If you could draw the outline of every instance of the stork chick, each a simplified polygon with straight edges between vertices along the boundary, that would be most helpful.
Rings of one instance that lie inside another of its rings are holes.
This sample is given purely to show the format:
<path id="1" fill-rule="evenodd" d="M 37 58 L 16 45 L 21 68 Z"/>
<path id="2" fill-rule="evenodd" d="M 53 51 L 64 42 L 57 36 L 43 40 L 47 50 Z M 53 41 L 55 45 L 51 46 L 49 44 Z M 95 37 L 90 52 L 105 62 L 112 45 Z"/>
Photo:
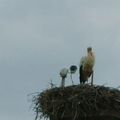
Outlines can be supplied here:
<path id="1" fill-rule="evenodd" d="M 76 65 L 72 65 L 71 67 L 70 65 L 70 75 L 72 83 L 73 86 L 74 84 L 72 77 L 72 74 L 76 74 L 75 73 L 77 70 L 77 66 Z"/>
<path id="2" fill-rule="evenodd" d="M 61 87 L 64 87 L 65 85 L 65 78 L 66 78 L 68 73 L 68 69 L 67 68 L 64 68 L 60 71 L 60 75 L 62 79 L 61 82 Z"/>

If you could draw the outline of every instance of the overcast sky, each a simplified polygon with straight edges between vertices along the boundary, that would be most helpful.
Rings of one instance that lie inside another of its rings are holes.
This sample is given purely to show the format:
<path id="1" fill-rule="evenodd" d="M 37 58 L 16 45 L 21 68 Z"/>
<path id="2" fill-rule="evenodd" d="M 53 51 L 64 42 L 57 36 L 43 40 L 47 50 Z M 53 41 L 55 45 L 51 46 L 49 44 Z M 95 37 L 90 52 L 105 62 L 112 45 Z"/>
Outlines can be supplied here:
<path id="1" fill-rule="evenodd" d="M 116 87 L 120 85 L 120 0 L 0 0 L 0 120 L 34 120 L 35 116 L 34 112 L 29 109 L 31 102 L 28 102 L 29 98 L 27 95 L 30 93 L 39 92 L 46 89 L 46 88 L 50 87 L 49 83 L 51 79 L 56 86 L 60 86 L 60 81 L 59 72 L 61 68 L 65 67 L 69 68 L 73 64 L 79 66 L 79 62 L 81 57 L 86 54 L 86 49 L 88 46 L 92 46 L 96 57 L 94 83 L 100 85 L 104 84 L 107 86 Z M 79 84 L 78 71 L 73 77 L 75 84 Z M 66 85 L 72 85 L 68 75 L 68 77 L 66 80 Z"/>

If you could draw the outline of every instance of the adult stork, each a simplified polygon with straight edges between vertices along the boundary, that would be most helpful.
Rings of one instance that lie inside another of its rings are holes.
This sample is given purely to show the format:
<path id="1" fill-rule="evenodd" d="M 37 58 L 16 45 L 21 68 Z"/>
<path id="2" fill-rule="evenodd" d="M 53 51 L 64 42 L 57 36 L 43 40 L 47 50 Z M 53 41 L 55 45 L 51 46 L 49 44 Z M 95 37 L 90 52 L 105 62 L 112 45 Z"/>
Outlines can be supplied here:
<path id="1" fill-rule="evenodd" d="M 80 78 L 80 83 L 83 84 L 87 81 L 88 81 L 88 78 L 91 77 L 91 84 L 93 84 L 93 73 L 94 73 L 93 69 L 95 62 L 95 57 L 93 52 L 92 51 L 92 47 L 88 47 L 87 50 L 87 56 L 82 57 L 80 63 L 79 73 L 80 75 L 79 80 Z"/>

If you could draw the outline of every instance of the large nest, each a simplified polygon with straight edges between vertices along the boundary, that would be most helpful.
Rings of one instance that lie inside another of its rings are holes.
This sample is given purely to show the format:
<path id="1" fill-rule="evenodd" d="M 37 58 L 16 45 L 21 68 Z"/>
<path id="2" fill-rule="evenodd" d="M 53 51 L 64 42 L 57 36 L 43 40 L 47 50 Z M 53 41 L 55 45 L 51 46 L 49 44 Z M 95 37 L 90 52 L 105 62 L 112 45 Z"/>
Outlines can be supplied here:
<path id="1" fill-rule="evenodd" d="M 69 86 L 64 88 L 54 88 L 46 90 L 41 93 L 40 93 L 34 97 L 33 101 L 34 105 L 34 109 L 36 113 L 36 119 L 42 117 L 49 118 L 52 120 L 63 120 L 67 119 L 72 120 L 82 120 L 86 119 L 87 120 L 89 117 L 89 120 L 95 120 L 99 118 L 106 119 L 111 118 L 108 120 L 112 120 L 114 117 L 115 119 L 114 120 L 120 120 L 120 92 L 119 90 L 106 87 L 102 86 L 98 86 L 82 85 L 77 85 L 73 86 Z"/>

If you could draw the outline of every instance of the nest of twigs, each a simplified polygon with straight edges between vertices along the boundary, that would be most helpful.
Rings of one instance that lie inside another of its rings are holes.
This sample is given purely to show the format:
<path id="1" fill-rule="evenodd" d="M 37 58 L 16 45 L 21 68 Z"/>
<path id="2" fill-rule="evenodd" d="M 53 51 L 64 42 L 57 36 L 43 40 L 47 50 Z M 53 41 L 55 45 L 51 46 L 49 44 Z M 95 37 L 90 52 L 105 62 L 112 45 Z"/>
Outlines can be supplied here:
<path id="1" fill-rule="evenodd" d="M 33 108 L 36 113 L 36 119 L 41 117 L 50 118 L 50 120 L 94 120 L 101 118 L 107 120 L 107 119 L 112 120 L 120 120 L 120 92 L 118 89 L 114 89 L 102 86 L 81 85 L 80 85 L 76 85 L 74 86 L 70 86 L 63 88 L 54 88 L 46 90 L 41 93 L 40 93 L 33 98 L 34 107 Z"/>

